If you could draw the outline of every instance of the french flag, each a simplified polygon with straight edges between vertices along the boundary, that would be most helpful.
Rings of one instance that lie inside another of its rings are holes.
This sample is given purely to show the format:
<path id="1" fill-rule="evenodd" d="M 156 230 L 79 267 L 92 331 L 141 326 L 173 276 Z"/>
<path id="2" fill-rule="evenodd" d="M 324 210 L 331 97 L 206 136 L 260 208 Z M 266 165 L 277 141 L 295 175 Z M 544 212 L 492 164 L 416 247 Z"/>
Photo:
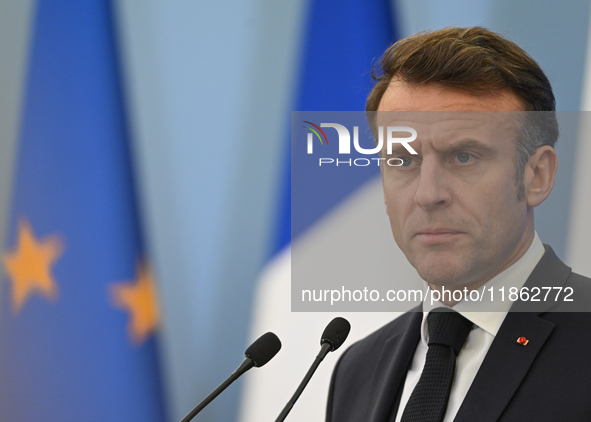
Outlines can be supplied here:
<path id="1" fill-rule="evenodd" d="M 379 168 L 369 171 L 328 172 L 317 188 L 308 191 L 304 211 L 292 216 L 293 187 L 298 176 L 291 167 L 297 158 L 288 153 L 285 158 L 282 202 L 278 208 L 279 218 L 275 251 L 262 273 L 255 295 L 251 334 L 253 341 L 261 332 L 274 331 L 282 341 L 283 349 L 263 371 L 246 375 L 240 418 L 240 422 L 255 422 L 275 419 L 294 392 L 318 352 L 323 328 L 336 316 L 343 316 L 351 322 L 352 327 L 347 344 L 363 337 L 397 316 L 396 312 L 367 313 L 359 312 L 291 312 L 292 247 L 304 252 L 298 258 L 298 265 L 306 265 L 305 260 L 321 253 L 324 267 L 332 269 L 331 277 L 347 279 L 351 274 L 343 274 L 342 256 L 331 248 L 342 236 L 359 241 L 359 250 L 350 253 L 362 253 L 363 269 L 369 271 L 385 261 L 397 269 L 397 278 L 417 279 L 416 273 L 393 241 L 384 207 Z M 366 98 L 372 87 L 371 70 L 387 47 L 397 40 L 393 16 L 389 0 L 353 1 L 311 0 L 307 14 L 306 38 L 303 43 L 299 82 L 294 111 L 364 111 Z M 345 346 L 327 357 L 288 416 L 293 420 L 320 421 L 324 419 L 327 394 L 332 370 Z M 291 122 L 312 127 L 320 122 Z"/>

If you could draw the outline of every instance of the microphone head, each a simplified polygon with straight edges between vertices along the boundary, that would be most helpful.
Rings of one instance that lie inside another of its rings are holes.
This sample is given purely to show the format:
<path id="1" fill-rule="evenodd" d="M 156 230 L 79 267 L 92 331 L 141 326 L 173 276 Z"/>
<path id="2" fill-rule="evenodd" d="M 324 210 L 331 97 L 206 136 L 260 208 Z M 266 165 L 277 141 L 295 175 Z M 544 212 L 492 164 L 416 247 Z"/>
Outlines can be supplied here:
<path id="1" fill-rule="evenodd" d="M 245 352 L 245 356 L 251 359 L 255 367 L 261 367 L 271 360 L 278 352 L 281 348 L 281 343 L 278 337 L 273 332 L 267 332 L 250 345 Z"/>
<path id="2" fill-rule="evenodd" d="M 321 339 L 321 345 L 328 343 L 330 344 L 332 348 L 331 351 L 335 351 L 343 344 L 347 337 L 349 333 L 350 329 L 350 323 L 345 319 L 341 317 L 336 317 L 328 324 L 323 333 Z"/>

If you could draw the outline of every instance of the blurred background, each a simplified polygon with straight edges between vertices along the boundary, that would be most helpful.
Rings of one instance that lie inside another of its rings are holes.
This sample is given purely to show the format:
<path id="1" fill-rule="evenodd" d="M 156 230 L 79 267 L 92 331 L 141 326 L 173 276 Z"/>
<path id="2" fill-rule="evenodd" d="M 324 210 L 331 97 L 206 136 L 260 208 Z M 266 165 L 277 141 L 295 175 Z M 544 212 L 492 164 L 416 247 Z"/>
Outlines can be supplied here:
<path id="1" fill-rule="evenodd" d="M 189 1 L 117 0 L 105 4 L 106 27 L 112 35 L 118 94 L 122 103 L 123 139 L 129 147 L 129 168 L 135 191 L 137 221 L 145 253 L 150 260 L 157 288 L 160 317 L 149 365 L 156 366 L 158 388 L 148 393 L 159 395 L 166 421 L 179 420 L 241 363 L 244 348 L 265 331 L 275 330 L 283 342 L 283 360 L 252 372 L 221 395 L 195 420 L 210 421 L 271 421 L 291 395 L 316 354 L 320 334 L 332 314 L 291 315 L 289 311 L 289 173 L 288 168 L 290 111 L 300 109 L 364 110 L 364 97 L 371 87 L 369 70 L 390 43 L 419 31 L 450 26 L 484 25 L 517 43 L 538 61 L 552 82 L 559 111 L 591 110 L 586 79 L 590 5 L 587 0 L 572 0 L 567 3 L 527 0 L 432 0 L 352 1 L 307 0 L 289 1 L 243 0 Z M 57 4 L 56 17 L 78 19 L 66 1 L 0 0 L 0 236 L 6 257 L 14 248 L 19 196 L 28 185 L 17 176 L 26 148 L 19 146 L 29 139 L 25 122 L 32 120 L 36 75 L 45 75 L 44 67 L 32 68 L 37 54 L 56 26 L 44 25 L 42 13 Z M 591 236 L 588 216 L 591 177 L 585 167 L 585 157 L 591 157 L 585 138 L 586 122 L 574 113 L 565 115 L 561 139 L 557 148 L 561 165 L 554 193 L 536 216 L 536 226 L 543 242 L 551 244 L 559 256 L 581 273 L 591 274 L 585 254 L 575 255 L 576 248 Z M 333 50 L 360 60 L 354 83 L 334 86 L 356 94 L 347 99 L 337 98 L 328 88 L 313 99 L 307 96 L 308 80 L 314 77 L 313 69 L 322 72 L 338 67 L 352 70 L 348 62 L 322 62 Z M 321 421 L 331 368 L 337 360 L 332 355 L 290 416 L 291 420 Z M 379 201 L 379 187 L 374 179 L 362 180 L 307 222 L 310 230 L 324 224 L 327 216 L 339 215 L 339 206 L 355 207 L 347 198 L 348 193 L 365 203 Z M 359 323 L 351 335 L 358 338 L 392 318 L 392 314 L 358 315 Z M 347 53 L 348 43 L 363 51 L 366 34 L 377 30 L 379 40 L 362 56 Z M 49 403 L 44 421 L 71 420 Z M 2 306 L 6 308 L 10 276 L 2 268 Z M 33 299 L 16 315 L 3 309 L 3 318 L 21 319 Z M 391 244 L 386 224 L 376 216 L 387 243 Z M 30 332 L 0 340 L 14 344 Z M 5 412 L 0 420 L 40 420 L 9 417 Z M 8 391 L 19 380 L 3 380 Z M 294 235 L 293 242 L 308 235 L 305 230 Z M 0 335 L 15 335 L 10 329 L 2 329 Z M 48 105 L 51 110 L 61 107 L 59 101 Z M 370 192 L 367 197 L 357 188 L 362 186 Z M 81 136 L 77 143 L 94 142 Z M 51 147 L 52 138 L 39 141 Z M 371 12 L 360 13 L 369 3 Z M 83 383 L 76 387 L 84 392 L 87 386 Z M 93 12 L 84 18 L 94 22 Z"/>

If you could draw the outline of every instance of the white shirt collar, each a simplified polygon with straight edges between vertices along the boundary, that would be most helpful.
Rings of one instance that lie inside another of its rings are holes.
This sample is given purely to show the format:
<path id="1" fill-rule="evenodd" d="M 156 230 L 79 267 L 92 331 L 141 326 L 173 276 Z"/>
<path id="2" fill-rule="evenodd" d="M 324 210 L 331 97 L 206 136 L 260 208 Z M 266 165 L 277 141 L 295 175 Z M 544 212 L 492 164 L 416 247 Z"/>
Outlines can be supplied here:
<path id="1" fill-rule="evenodd" d="M 512 265 L 486 283 L 478 289 L 480 293 L 486 292 L 483 297 L 483 302 L 478 302 L 479 311 L 474 311 L 474 303 L 463 301 L 456 304 L 453 308 L 476 325 L 493 336 L 496 335 L 503 321 L 513 302 L 508 299 L 509 291 L 512 287 L 521 288 L 545 252 L 544 247 L 536 231 L 532 243 L 526 252 Z M 421 328 L 421 341 L 428 343 L 428 331 L 426 321 L 426 317 L 431 310 L 438 307 L 447 307 L 440 302 L 436 301 L 431 304 L 430 295 L 426 294 L 423 304 L 423 318 Z M 500 291 L 503 287 L 505 292 L 505 300 L 501 301 Z M 492 302 L 490 299 L 491 291 L 494 296 Z"/>

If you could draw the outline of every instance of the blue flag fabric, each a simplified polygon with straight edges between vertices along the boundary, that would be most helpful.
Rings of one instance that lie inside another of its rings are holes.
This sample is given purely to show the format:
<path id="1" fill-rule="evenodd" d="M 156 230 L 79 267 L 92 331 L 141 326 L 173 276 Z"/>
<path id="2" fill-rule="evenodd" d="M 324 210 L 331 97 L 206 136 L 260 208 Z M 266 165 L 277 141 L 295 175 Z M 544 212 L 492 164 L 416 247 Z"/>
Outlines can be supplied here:
<path id="1" fill-rule="evenodd" d="M 134 421 L 163 421 L 165 417 L 158 367 L 155 335 L 158 325 L 157 298 L 150 267 L 144 257 L 134 189 L 110 6 L 106 0 L 63 1 L 41 0 L 37 5 L 31 48 L 13 195 L 8 244 L 3 250 L 2 259 L 7 276 L 2 285 L 0 312 L 0 420 L 25 422 Z"/>
<path id="2" fill-rule="evenodd" d="M 305 37 L 301 59 L 301 67 L 294 111 L 365 111 L 365 101 L 372 87 L 371 70 L 388 46 L 397 40 L 390 0 L 309 0 Z M 306 192 L 315 200 L 306 202 L 306 213 L 297 217 L 296 224 L 292 224 L 291 201 L 299 198 L 292 198 L 291 187 L 291 166 L 297 155 L 290 150 L 284 178 L 285 182 L 274 253 L 299 235 L 327 212 L 370 178 L 379 174 L 378 168 L 373 172 L 334 172 L 317 174 L 319 170 L 306 172 L 305 177 L 312 181 L 308 186 L 316 186 L 314 190 Z"/>

